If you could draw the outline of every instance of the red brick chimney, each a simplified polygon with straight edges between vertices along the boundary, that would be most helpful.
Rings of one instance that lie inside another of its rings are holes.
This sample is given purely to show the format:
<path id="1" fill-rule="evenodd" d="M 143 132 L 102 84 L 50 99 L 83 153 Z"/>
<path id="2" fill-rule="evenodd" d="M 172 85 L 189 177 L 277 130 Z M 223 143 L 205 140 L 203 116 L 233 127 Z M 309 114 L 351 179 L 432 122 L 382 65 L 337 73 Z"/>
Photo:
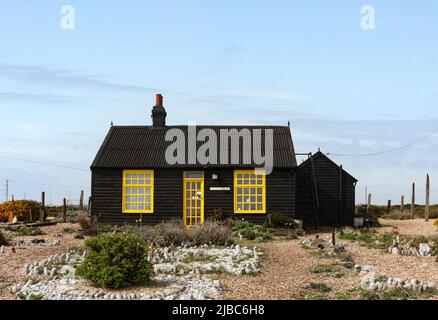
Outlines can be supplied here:
<path id="1" fill-rule="evenodd" d="M 166 118 L 167 114 L 164 107 L 163 106 L 163 96 L 160 94 L 156 94 L 156 105 L 153 107 L 152 112 L 152 118 L 153 126 L 156 127 L 165 127 L 166 125 Z"/>
<path id="2" fill-rule="evenodd" d="M 163 96 L 160 94 L 156 94 L 156 106 L 163 106 Z"/>

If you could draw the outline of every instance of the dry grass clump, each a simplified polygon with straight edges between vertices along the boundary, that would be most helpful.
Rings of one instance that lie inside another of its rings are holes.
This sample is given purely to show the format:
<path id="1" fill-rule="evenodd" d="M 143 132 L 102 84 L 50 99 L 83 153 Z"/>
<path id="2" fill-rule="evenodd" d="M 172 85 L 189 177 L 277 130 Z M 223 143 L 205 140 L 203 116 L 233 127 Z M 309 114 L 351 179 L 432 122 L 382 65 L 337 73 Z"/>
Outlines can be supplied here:
<path id="1" fill-rule="evenodd" d="M 124 226 L 120 228 L 124 232 L 134 234 L 146 240 L 159 246 L 181 245 L 187 243 L 191 245 L 201 245 L 205 244 L 224 245 L 228 244 L 232 242 L 231 237 L 232 231 L 230 227 L 216 222 L 207 221 L 202 225 L 195 226 L 187 229 L 181 220 L 173 220 L 173 221 L 161 223 L 155 226 Z"/>
<path id="2" fill-rule="evenodd" d="M 6 238 L 3 234 L 1 230 L 0 231 L 0 246 L 5 246 L 9 243 L 8 242 Z"/>
<path id="3" fill-rule="evenodd" d="M 406 220 L 411 219 L 411 214 L 410 210 L 405 210 L 401 211 L 400 209 L 394 209 L 388 214 L 390 215 L 385 215 L 385 218 L 397 220 Z"/>

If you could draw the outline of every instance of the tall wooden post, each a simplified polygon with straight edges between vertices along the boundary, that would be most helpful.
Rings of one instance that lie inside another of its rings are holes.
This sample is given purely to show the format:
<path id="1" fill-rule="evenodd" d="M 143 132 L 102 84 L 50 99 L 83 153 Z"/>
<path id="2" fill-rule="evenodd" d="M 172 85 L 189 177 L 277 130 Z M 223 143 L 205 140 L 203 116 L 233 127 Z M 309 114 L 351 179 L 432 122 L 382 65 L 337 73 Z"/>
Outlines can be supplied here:
<path id="1" fill-rule="evenodd" d="M 91 195 L 88 200 L 88 204 L 87 211 L 88 209 L 88 214 L 91 215 L 91 210 L 92 200 Z"/>
<path id="2" fill-rule="evenodd" d="M 40 215 L 39 219 L 40 217 L 40 222 L 44 222 L 45 218 L 45 192 L 42 192 L 41 195 L 41 204 Z"/>
<path id="3" fill-rule="evenodd" d="M 83 211 L 84 207 L 84 192 L 82 189 L 80 195 L 80 200 L 79 207 L 80 211 Z"/>
<path id="4" fill-rule="evenodd" d="M 427 173 L 426 186 L 426 193 L 425 210 L 425 221 L 427 222 L 429 221 L 430 203 L 430 179 L 428 174 Z"/>
<path id="5" fill-rule="evenodd" d="M 412 196 L 411 213 L 411 219 L 414 219 L 415 207 L 415 183 L 413 183 L 412 186 Z"/>
<path id="6" fill-rule="evenodd" d="M 65 197 L 63 200 L 63 222 L 66 223 L 67 221 L 67 202 Z"/>
<path id="7" fill-rule="evenodd" d="M 401 202 L 400 211 L 403 212 L 404 208 L 404 195 L 402 195 L 401 198 Z"/>
<path id="8" fill-rule="evenodd" d="M 367 214 L 368 214 L 370 209 L 372 197 L 372 194 L 370 193 L 368 194 L 367 209 Z"/>
<path id="9" fill-rule="evenodd" d="M 391 200 L 388 200 L 387 209 L 387 219 L 389 216 L 389 214 L 391 210 Z"/>

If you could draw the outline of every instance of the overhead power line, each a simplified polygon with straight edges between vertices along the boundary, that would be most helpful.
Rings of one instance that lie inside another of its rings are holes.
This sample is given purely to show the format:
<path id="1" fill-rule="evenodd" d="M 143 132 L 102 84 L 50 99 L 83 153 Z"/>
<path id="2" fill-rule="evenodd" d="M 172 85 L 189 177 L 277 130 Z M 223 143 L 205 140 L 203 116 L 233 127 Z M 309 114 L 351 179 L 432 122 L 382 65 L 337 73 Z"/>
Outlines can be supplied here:
<path id="1" fill-rule="evenodd" d="M 327 153 L 327 155 L 337 156 L 350 157 L 364 157 L 375 156 L 394 152 L 407 148 L 420 142 L 424 140 L 430 136 L 434 133 L 438 131 L 438 128 L 436 128 L 427 134 L 409 143 L 396 148 L 378 152 L 373 153 L 357 154 L 352 154 L 332 153 Z"/>
<path id="2" fill-rule="evenodd" d="M 0 154 L 0 158 L 8 159 L 10 160 L 19 161 L 23 162 L 30 163 L 47 166 L 60 168 L 72 170 L 83 171 L 89 172 L 89 170 L 87 169 L 74 167 L 60 164 L 32 160 L 14 157 L 15 156 L 6 156 L 2 154 Z"/>

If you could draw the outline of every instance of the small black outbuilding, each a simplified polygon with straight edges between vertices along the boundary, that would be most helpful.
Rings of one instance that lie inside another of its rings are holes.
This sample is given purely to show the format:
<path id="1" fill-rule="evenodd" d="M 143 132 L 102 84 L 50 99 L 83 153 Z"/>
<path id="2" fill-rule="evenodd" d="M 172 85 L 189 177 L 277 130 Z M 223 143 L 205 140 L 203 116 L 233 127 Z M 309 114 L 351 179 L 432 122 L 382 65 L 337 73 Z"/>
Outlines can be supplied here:
<path id="1" fill-rule="evenodd" d="M 296 174 L 296 219 L 303 220 L 306 227 L 343 226 L 352 226 L 354 222 L 355 202 L 355 188 L 357 180 L 342 168 L 335 163 L 319 150 L 315 155 L 309 155 L 308 159 L 299 165 Z"/>

